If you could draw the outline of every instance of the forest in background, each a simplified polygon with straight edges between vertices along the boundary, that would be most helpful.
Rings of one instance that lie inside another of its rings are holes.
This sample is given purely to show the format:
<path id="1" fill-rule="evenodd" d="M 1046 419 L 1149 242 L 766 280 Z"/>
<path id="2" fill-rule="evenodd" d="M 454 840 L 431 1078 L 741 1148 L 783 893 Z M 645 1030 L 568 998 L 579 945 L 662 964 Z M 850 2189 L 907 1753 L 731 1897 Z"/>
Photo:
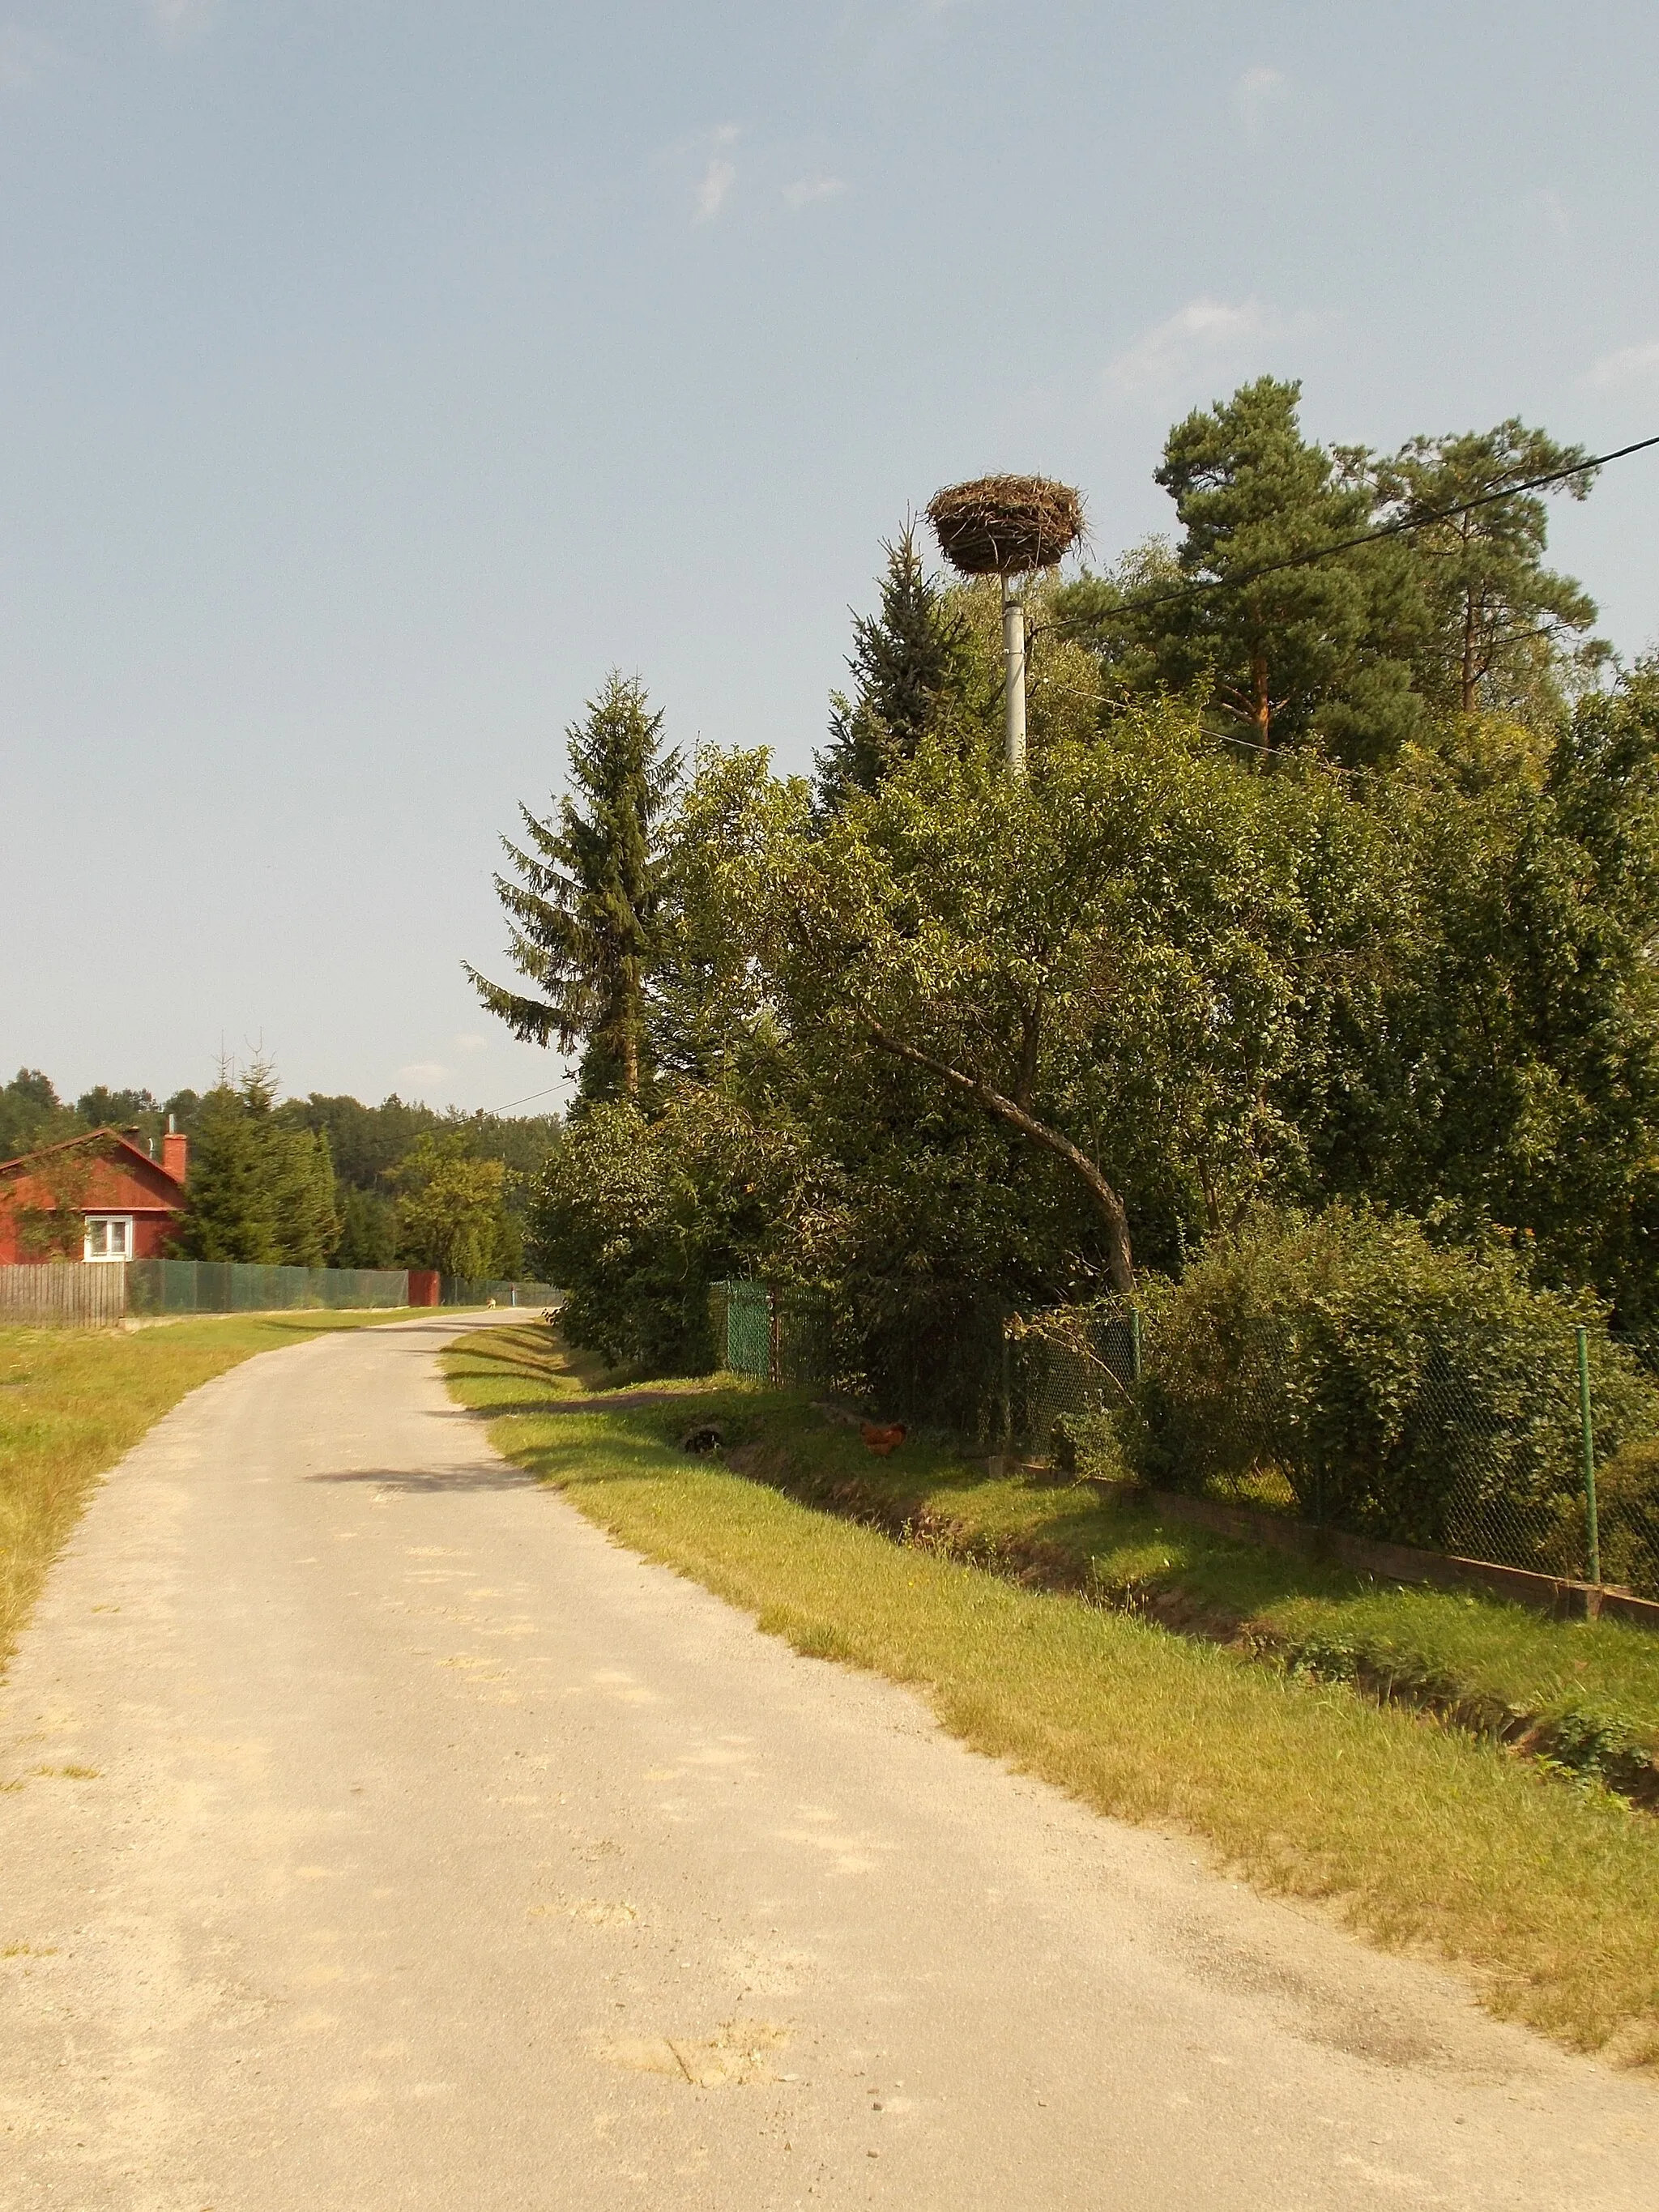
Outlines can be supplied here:
<path id="1" fill-rule="evenodd" d="M 147 1089 L 94 1087 L 71 1102 L 62 1100 L 44 1073 L 25 1068 L 0 1090 L 0 1159 L 105 1127 L 131 1133 L 157 1152 L 168 1121 L 192 1139 L 188 1211 L 179 1237 L 179 1256 L 259 1262 L 362 1267 L 428 1265 L 455 1274 L 515 1276 L 522 1271 L 522 1215 L 528 1183 L 560 1135 L 556 1115 L 516 1118 L 433 1108 L 392 1096 L 376 1107 L 344 1095 L 280 1099 L 274 1070 L 257 1059 L 246 1070 L 224 1069 L 221 1081 L 204 1094 L 184 1089 L 159 1102 Z"/>

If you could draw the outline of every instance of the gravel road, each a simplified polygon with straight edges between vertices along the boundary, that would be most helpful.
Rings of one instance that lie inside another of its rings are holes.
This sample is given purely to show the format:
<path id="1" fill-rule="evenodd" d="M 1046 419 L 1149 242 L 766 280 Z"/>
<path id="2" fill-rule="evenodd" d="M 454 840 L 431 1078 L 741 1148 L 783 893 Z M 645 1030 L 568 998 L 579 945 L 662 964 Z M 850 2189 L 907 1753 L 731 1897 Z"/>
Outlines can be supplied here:
<path id="1" fill-rule="evenodd" d="M 0 2201 L 9 2212 L 682 2212 L 878 2205 L 915 2212 L 1309 2212 L 1383 2205 L 1651 2209 L 1659 2184 L 1659 2092 L 1489 2020 L 1436 1967 L 1372 1954 L 1319 1913 L 1263 1901 L 1206 1869 L 1181 1842 L 1103 1821 L 946 1738 L 905 1691 L 791 1652 L 698 1589 L 622 1551 L 489 1451 L 480 1424 L 447 1402 L 432 1355 L 456 1324 L 434 1318 L 264 1355 L 198 1391 L 131 1453 L 95 1498 L 11 1669 L 0 1725 Z"/>

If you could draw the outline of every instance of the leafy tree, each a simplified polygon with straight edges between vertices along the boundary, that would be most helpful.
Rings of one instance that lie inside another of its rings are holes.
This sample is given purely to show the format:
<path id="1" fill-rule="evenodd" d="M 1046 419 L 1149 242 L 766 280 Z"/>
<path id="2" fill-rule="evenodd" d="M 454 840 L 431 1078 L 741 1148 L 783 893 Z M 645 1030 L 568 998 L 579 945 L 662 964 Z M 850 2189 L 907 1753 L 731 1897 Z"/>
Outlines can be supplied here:
<path id="1" fill-rule="evenodd" d="M 519 1230 L 506 1204 L 507 1170 L 501 1161 L 469 1158 L 463 1139 L 453 1132 L 436 1136 L 426 1132 L 418 1137 L 405 1157 L 386 1176 L 398 1194 L 396 1217 L 400 1262 L 469 1279 L 511 1279 L 522 1271 L 522 1248 Z"/>
<path id="2" fill-rule="evenodd" d="M 1223 755 L 1177 708 L 1127 717 L 1088 744 L 1059 742 L 1035 758 L 1028 781 L 1012 786 L 987 761 L 929 745 L 813 839 L 797 839 L 774 864 L 769 928 L 774 983 L 806 1094 L 830 1106 L 882 1084 L 872 1060 L 896 1062 L 922 1130 L 945 1099 L 1004 1133 L 1027 1176 L 1040 1172 L 1050 1220 L 1069 1192 L 1073 1273 L 1099 1269 L 1121 1291 L 1133 1285 L 1131 1193 L 1217 1227 L 1274 1178 L 1299 1171 L 1303 1146 L 1279 1095 L 1292 1068 L 1338 1049 L 1352 963 L 1389 924 L 1380 835 L 1367 811 L 1318 769 L 1265 780 Z"/>
<path id="3" fill-rule="evenodd" d="M 649 713 L 642 684 L 612 673 L 582 723 L 568 731 L 570 771 L 577 796 L 562 799 L 556 817 L 543 821 L 521 806 L 530 850 L 502 840 L 518 880 L 496 877 L 496 890 L 512 922 L 512 963 L 542 994 L 532 997 L 490 982 L 469 965 L 466 969 L 485 1005 L 520 1037 L 568 1051 L 582 1042 L 581 1094 L 585 1098 L 641 1096 L 647 993 L 656 951 L 661 886 L 660 821 L 679 775 L 680 757 L 663 745 L 661 714 Z"/>
<path id="4" fill-rule="evenodd" d="M 690 1085 L 672 1086 L 659 1114 L 649 1120 L 630 1102 L 597 1103 L 577 1121 L 535 1183 L 529 1210 L 532 1254 L 538 1269 L 566 1290 L 560 1327 L 573 1344 L 596 1351 L 612 1366 L 637 1364 L 659 1373 L 696 1371 L 714 1363 L 708 1329 L 708 1288 L 715 1279 L 797 1258 L 799 1235 L 793 1202 L 803 1166 L 799 1133 L 775 1111 L 762 1117 L 720 1090 Z"/>
<path id="5" fill-rule="evenodd" d="M 161 1110 L 155 1099 L 149 1089 L 112 1090 L 100 1084 L 78 1097 L 75 1109 L 77 1117 L 90 1128 L 112 1127 L 123 1131 L 137 1126 L 150 1135 L 159 1123 Z"/>
<path id="6" fill-rule="evenodd" d="M 665 836 L 657 964 L 647 1028 L 651 1059 L 663 1076 L 723 1083 L 775 1049 L 779 1034 L 764 969 L 753 955 L 757 876 L 781 839 L 806 832 L 811 796 L 804 778 L 774 779 L 767 750 L 699 752 Z"/>
<path id="7" fill-rule="evenodd" d="M 0 1158 L 9 1158 L 76 1133 L 81 1126 L 58 1097 L 52 1082 L 40 1070 L 24 1067 L 0 1091 Z"/>
<path id="8" fill-rule="evenodd" d="M 1587 694 L 1549 749 L 1476 719 L 1463 743 L 1396 780 L 1382 800 L 1413 912 L 1407 955 L 1395 962 L 1366 1054 L 1364 1131 L 1357 1137 L 1348 1101 L 1334 1101 L 1322 1134 L 1322 1179 L 1331 1188 L 1383 1196 L 1438 1222 L 1442 1234 L 1478 1237 L 1491 1224 L 1520 1234 L 1543 1279 L 1572 1287 L 1593 1283 L 1632 1324 L 1659 1319 L 1659 1000 L 1653 915 L 1659 911 L 1659 668 L 1642 665 L 1612 692 Z"/>
<path id="9" fill-rule="evenodd" d="M 1548 516 L 1543 495 L 1528 492 L 1445 520 L 1426 521 L 1410 536 L 1419 580 L 1432 625 L 1416 652 L 1418 686 L 1431 701 L 1470 715 L 1480 708 L 1505 712 L 1524 707 L 1565 646 L 1583 635 L 1595 618 L 1596 605 L 1575 581 L 1543 568 Z M 1562 446 L 1512 417 L 1488 432 L 1412 440 L 1373 471 L 1379 495 L 1399 519 L 1430 517 L 1510 486 L 1569 468 L 1577 471 L 1553 489 L 1583 501 L 1596 475 L 1581 447 Z"/>
<path id="10" fill-rule="evenodd" d="M 973 672 L 963 619 L 947 588 L 927 574 L 916 546 L 915 526 L 908 523 L 895 543 L 884 546 L 886 560 L 877 616 L 854 616 L 854 647 L 848 664 L 855 685 L 852 695 L 833 694 L 830 744 L 816 759 L 821 805 L 832 812 L 854 791 L 872 792 L 893 768 L 913 755 L 923 739 L 963 707 Z"/>

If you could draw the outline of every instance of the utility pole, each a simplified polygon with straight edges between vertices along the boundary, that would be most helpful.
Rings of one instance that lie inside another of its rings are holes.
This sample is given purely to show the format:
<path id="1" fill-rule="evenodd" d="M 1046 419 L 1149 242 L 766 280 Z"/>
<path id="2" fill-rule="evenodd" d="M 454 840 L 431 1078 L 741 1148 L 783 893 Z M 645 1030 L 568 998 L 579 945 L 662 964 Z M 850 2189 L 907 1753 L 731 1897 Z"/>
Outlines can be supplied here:
<path id="1" fill-rule="evenodd" d="M 1026 672 L 1027 642 L 1024 606 L 1014 580 L 1005 574 L 1001 580 L 1005 669 L 1005 761 L 1009 775 L 1023 781 L 1026 772 Z"/>
<path id="2" fill-rule="evenodd" d="M 1024 781 L 1027 772 L 1026 685 L 1028 638 L 1022 590 L 1026 579 L 1055 567 L 1081 537 L 1083 525 L 1082 504 L 1075 489 L 1053 480 L 1037 477 L 1003 475 L 946 487 L 931 501 L 927 512 L 945 556 L 959 574 L 970 577 L 994 574 L 1000 578 L 1005 660 L 1005 769 L 1011 780 Z"/>

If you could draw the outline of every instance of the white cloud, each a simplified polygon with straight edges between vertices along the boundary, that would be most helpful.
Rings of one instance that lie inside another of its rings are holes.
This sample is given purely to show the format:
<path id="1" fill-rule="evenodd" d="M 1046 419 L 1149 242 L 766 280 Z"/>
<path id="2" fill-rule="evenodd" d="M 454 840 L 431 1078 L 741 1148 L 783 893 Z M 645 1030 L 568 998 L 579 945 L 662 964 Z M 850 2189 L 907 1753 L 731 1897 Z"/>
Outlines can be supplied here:
<path id="1" fill-rule="evenodd" d="M 1603 389 L 1659 378 L 1659 341 L 1621 347 L 1598 359 L 1580 380 L 1592 388 Z"/>
<path id="2" fill-rule="evenodd" d="M 181 45 L 205 32 L 216 9 L 217 0 L 143 0 L 157 33 L 168 44 Z"/>
<path id="3" fill-rule="evenodd" d="M 799 179 L 785 188 L 783 197 L 787 208 L 795 210 L 842 196 L 849 189 L 844 179 L 834 175 Z"/>
<path id="4" fill-rule="evenodd" d="M 448 1079 L 453 1072 L 448 1066 L 433 1062 L 417 1062 L 401 1066 L 396 1072 L 398 1083 L 427 1086 Z"/>
<path id="5" fill-rule="evenodd" d="M 1233 87 L 1233 104 L 1249 131 L 1255 131 L 1265 120 L 1269 110 L 1289 94 L 1289 81 L 1280 70 L 1260 64 L 1245 70 Z"/>
<path id="6" fill-rule="evenodd" d="M 713 149 L 696 191 L 694 220 L 701 225 L 718 218 L 738 178 L 736 165 L 726 150 L 735 144 L 740 135 L 738 126 L 723 124 L 713 134 Z"/>
<path id="7" fill-rule="evenodd" d="M 465 1054 L 480 1050 L 485 1048 L 489 1041 L 485 1036 L 474 1033 L 458 1033 L 451 1040 L 453 1048 L 459 1053 Z"/>
<path id="8" fill-rule="evenodd" d="M 1161 397 L 1199 371 L 1237 356 L 1255 342 L 1279 335 L 1285 327 L 1279 315 L 1252 299 L 1234 306 L 1202 295 L 1133 341 L 1109 363 L 1104 378 L 1109 392 L 1123 397 Z"/>

